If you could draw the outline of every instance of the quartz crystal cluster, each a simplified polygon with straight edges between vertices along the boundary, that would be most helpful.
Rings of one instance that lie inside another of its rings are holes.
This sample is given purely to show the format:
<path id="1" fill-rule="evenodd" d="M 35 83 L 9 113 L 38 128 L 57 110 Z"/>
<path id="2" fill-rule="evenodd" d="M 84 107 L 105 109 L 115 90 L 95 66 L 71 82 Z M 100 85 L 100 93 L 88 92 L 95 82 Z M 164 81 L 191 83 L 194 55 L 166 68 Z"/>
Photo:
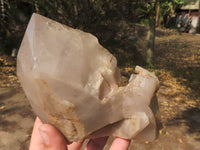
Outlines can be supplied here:
<path id="1" fill-rule="evenodd" d="M 120 74 L 117 67 L 117 59 L 99 44 L 97 38 L 90 34 L 79 30 L 73 29 L 69 27 L 37 14 L 33 14 L 27 28 L 18 54 L 17 63 L 17 73 L 27 97 L 33 109 L 43 122 L 54 125 L 70 142 L 75 141 L 79 141 L 88 138 L 93 138 L 107 136 L 116 136 L 128 139 L 135 138 L 150 141 L 155 140 L 157 131 L 156 124 L 156 119 L 155 115 L 158 111 L 155 94 L 159 87 L 159 81 L 155 75 L 136 65 L 135 72 L 131 77 L 127 86 L 120 86 Z"/>

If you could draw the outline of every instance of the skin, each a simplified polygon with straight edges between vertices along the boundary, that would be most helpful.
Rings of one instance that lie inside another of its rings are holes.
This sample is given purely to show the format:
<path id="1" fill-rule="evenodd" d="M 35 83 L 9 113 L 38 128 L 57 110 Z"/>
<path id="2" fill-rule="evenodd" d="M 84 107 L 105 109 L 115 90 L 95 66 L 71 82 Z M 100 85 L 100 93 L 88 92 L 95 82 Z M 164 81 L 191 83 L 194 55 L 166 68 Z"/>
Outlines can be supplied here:
<path id="1" fill-rule="evenodd" d="M 83 142 L 74 142 L 71 144 L 70 144 L 66 141 L 64 137 L 56 128 L 51 125 L 47 124 L 43 124 L 41 120 L 37 117 L 35 121 L 35 122 L 32 134 L 29 150 L 80 150 L 82 146 Z M 101 138 L 91 139 L 88 143 L 85 149 L 86 150 L 102 150 L 107 141 L 107 137 L 105 137 Z M 124 139 L 116 137 L 113 142 L 110 148 L 110 150 L 128 150 L 128 149 L 130 142 L 129 140 Z"/>

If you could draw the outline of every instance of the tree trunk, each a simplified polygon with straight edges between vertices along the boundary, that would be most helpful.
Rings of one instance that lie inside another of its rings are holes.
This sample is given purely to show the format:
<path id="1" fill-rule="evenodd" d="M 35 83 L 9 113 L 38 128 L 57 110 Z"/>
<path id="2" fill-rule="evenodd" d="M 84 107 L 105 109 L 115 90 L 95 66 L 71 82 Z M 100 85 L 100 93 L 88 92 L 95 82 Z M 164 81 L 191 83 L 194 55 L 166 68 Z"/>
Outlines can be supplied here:
<path id="1" fill-rule="evenodd" d="M 154 50 L 155 42 L 155 22 L 154 17 L 151 21 L 150 19 L 149 25 L 149 29 L 147 37 L 148 42 L 147 40 L 148 44 L 147 42 L 148 49 L 147 50 L 147 56 L 146 60 L 147 64 L 152 64 L 152 59 Z"/>
<path id="2" fill-rule="evenodd" d="M 156 5 L 156 27 L 159 27 L 160 25 L 160 2 L 161 1 L 157 0 Z"/>
<path id="3" fill-rule="evenodd" d="M 198 17 L 199 20 L 198 25 L 198 31 L 196 32 L 200 33 L 200 3 L 199 1 L 199 6 L 198 15 L 199 19 Z"/>
<path id="4" fill-rule="evenodd" d="M 152 65 L 152 59 L 154 50 L 155 42 L 155 28 L 156 24 L 155 9 L 156 5 L 153 6 L 153 9 L 152 13 L 149 18 L 149 29 L 147 37 L 147 47 L 146 58 L 146 62 L 148 65 Z M 154 1 L 154 4 L 157 2 L 158 1 Z"/>

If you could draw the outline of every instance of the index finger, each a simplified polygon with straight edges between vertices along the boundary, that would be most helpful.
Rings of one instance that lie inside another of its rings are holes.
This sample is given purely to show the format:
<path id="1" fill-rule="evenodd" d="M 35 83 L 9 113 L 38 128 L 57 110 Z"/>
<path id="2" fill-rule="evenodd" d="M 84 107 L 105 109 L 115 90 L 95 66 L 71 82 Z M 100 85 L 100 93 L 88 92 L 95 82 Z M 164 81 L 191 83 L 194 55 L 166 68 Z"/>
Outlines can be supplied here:
<path id="1" fill-rule="evenodd" d="M 116 137 L 113 142 L 110 148 L 110 150 L 128 150 L 129 144 L 130 144 L 130 140 L 125 139 L 117 137 Z"/>

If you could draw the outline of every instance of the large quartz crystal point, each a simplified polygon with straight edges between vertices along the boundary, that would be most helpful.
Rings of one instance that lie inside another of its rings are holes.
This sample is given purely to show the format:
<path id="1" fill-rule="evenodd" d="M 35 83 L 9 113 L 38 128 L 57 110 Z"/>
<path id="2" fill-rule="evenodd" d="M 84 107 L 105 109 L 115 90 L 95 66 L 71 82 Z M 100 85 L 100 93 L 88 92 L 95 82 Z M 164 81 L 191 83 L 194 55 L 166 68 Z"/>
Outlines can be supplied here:
<path id="1" fill-rule="evenodd" d="M 156 123 L 154 115 L 157 111 L 157 108 L 152 110 L 150 106 L 151 105 L 159 86 L 159 82 L 156 76 L 141 67 L 137 66 L 135 70 L 136 74 L 132 75 L 127 86 L 123 87 L 119 87 L 120 75 L 117 66 L 117 62 L 115 57 L 99 44 L 97 38 L 90 34 L 82 31 L 73 29 L 37 14 L 33 14 L 27 28 L 18 54 L 17 63 L 17 73 L 23 88 L 28 98 L 33 109 L 43 122 L 51 124 L 61 131 L 68 141 L 79 141 L 88 138 L 93 138 L 105 136 L 116 136 L 128 139 L 139 138 L 139 139 L 152 141 L 156 136 Z"/>

